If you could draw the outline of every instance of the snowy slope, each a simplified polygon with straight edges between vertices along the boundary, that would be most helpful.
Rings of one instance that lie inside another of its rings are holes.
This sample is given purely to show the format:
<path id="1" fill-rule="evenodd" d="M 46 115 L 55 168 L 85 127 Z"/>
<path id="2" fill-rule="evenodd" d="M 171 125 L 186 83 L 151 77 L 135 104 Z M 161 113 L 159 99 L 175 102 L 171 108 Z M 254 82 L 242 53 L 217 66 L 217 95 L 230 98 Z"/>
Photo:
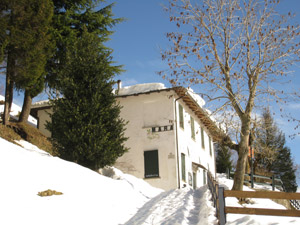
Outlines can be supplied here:
<path id="1" fill-rule="evenodd" d="M 101 172 L 111 177 L 107 177 L 76 164 L 54 157 L 25 141 L 18 142 L 23 148 L 0 138 L 0 224 L 9 225 L 41 225 L 80 225 L 84 224 L 117 225 L 123 224 L 130 225 L 157 225 L 161 224 L 168 225 L 182 224 L 187 225 L 206 225 L 217 224 L 214 209 L 210 200 L 211 195 L 206 186 L 200 188 L 195 191 L 187 188 L 178 190 L 171 190 L 167 192 L 152 187 L 144 181 L 115 169 L 107 169 Z M 254 216 L 227 214 L 228 225 L 247 224 L 262 225 L 281 224 L 300 224 L 300 218 L 284 217 Z M 244 205 L 244 207 L 259 207 L 280 208 L 284 207 L 269 200 L 253 200 L 253 205 Z M 39 197 L 38 192 L 51 189 L 64 194 L 46 197 Z M 219 182 L 227 188 L 231 188 L 233 182 L 220 175 Z M 226 204 L 232 206 L 239 206 L 235 198 L 226 199 Z"/>
<path id="2" fill-rule="evenodd" d="M 122 224 L 131 218 L 140 207 L 151 198 L 162 192 L 161 190 L 151 187 L 146 183 L 139 180 L 129 175 L 122 176 L 121 171 L 119 180 L 115 180 L 101 175 L 79 165 L 50 156 L 46 153 L 34 148 L 30 144 L 26 144 L 25 149 L 4 140 L 0 137 L 0 178 L 1 182 L 0 189 L 0 224 L 10 225 L 27 224 L 36 225 L 57 224 L 86 224 L 90 225 L 95 224 Z M 48 189 L 52 189 L 63 193 L 63 195 L 52 196 L 48 197 L 39 197 L 37 193 Z"/>

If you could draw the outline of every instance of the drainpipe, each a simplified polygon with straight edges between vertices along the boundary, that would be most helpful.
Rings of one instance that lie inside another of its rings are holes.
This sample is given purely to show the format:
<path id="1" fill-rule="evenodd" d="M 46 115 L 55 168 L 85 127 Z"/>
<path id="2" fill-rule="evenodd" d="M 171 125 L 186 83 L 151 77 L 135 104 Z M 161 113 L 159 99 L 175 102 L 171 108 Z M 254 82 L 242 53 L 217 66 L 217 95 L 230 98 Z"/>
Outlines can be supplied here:
<path id="1" fill-rule="evenodd" d="M 178 136 L 178 128 L 177 117 L 178 119 L 177 114 L 177 109 L 176 102 L 185 96 L 182 96 L 176 99 L 175 100 L 175 124 L 176 132 L 175 130 L 176 134 L 176 144 L 177 156 L 177 160 L 178 176 L 178 189 L 180 189 L 180 176 L 179 161 L 179 151 Z"/>

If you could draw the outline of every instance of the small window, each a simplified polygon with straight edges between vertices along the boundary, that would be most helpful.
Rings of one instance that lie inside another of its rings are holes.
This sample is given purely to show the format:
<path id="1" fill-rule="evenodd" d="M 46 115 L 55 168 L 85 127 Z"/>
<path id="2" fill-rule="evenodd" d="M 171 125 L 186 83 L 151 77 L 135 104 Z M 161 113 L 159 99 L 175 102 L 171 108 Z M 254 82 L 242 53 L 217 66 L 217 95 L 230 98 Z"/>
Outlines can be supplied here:
<path id="1" fill-rule="evenodd" d="M 159 167 L 158 154 L 158 150 L 153 150 L 149 151 L 145 151 L 144 154 L 144 160 L 145 174 L 145 178 L 159 177 Z"/>
<path id="2" fill-rule="evenodd" d="M 179 104 L 179 119 L 180 127 L 184 129 L 184 119 L 183 112 L 183 108 L 181 104 Z"/>
<path id="3" fill-rule="evenodd" d="M 205 149 L 205 145 L 204 134 L 204 130 L 202 126 L 201 128 L 201 138 L 202 148 Z"/>
<path id="4" fill-rule="evenodd" d="M 191 125 L 191 138 L 194 139 L 195 139 L 195 131 L 194 120 L 192 116 L 190 117 Z"/>
<path id="5" fill-rule="evenodd" d="M 209 137 L 209 146 L 210 156 L 212 156 L 212 141 L 210 135 Z"/>
<path id="6" fill-rule="evenodd" d="M 181 153 L 181 165 L 182 179 L 184 181 L 186 181 L 186 175 L 185 160 L 185 154 L 183 153 Z"/>

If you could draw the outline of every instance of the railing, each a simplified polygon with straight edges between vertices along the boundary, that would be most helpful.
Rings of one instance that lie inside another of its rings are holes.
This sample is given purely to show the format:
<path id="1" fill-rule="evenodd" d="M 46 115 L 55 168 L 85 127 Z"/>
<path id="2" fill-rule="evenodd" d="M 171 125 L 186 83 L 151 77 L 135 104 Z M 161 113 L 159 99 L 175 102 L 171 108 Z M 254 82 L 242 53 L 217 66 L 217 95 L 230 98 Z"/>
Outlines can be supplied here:
<path id="1" fill-rule="evenodd" d="M 291 203 L 295 205 L 294 207 L 300 207 L 299 202 L 295 199 L 300 199 L 300 193 L 273 192 L 257 191 L 236 191 L 224 190 L 224 188 L 219 186 L 219 185 L 209 172 L 207 174 L 208 186 L 210 190 L 212 195 L 212 199 L 214 206 L 216 209 L 216 214 L 219 222 L 217 223 L 220 225 L 225 225 L 226 221 L 226 213 L 258 215 L 288 216 L 300 217 L 300 211 L 296 210 L 267 209 L 263 208 L 254 208 L 232 207 L 226 207 L 225 200 L 226 197 L 247 198 L 258 198 L 281 199 L 288 199 Z"/>
<path id="2" fill-rule="evenodd" d="M 268 185 L 272 186 L 272 190 L 274 191 L 276 187 L 282 190 L 283 190 L 282 182 L 280 178 L 276 178 L 274 175 L 270 177 L 271 176 L 266 176 L 251 174 L 244 174 L 244 176 L 249 177 L 250 177 L 250 180 L 244 180 L 244 183 L 250 183 L 252 188 L 254 184 L 267 185 Z M 263 183 L 254 181 L 254 178 L 261 178 L 270 181 L 270 183 Z M 230 179 L 231 175 L 233 176 L 234 174 L 234 172 L 227 172 L 227 179 Z"/>
<path id="3" fill-rule="evenodd" d="M 225 225 L 226 222 L 225 207 L 224 188 L 219 186 L 217 182 L 212 176 L 210 172 L 207 172 L 207 176 L 208 186 L 210 190 L 212 195 L 212 199 L 214 206 L 216 209 L 216 213 L 219 223 L 219 225 Z"/>
<path id="4" fill-rule="evenodd" d="M 295 199 L 300 199 L 300 193 L 294 193 L 276 192 L 254 191 L 256 192 L 250 191 L 235 191 L 225 190 L 224 193 L 224 198 L 228 197 L 245 198 L 259 198 L 280 199 L 286 199 L 290 200 Z M 225 213 L 246 214 L 262 215 L 285 216 L 300 217 L 300 211 L 294 210 L 269 209 L 261 208 L 252 208 L 230 207 L 226 207 L 225 205 Z"/>
<path id="5" fill-rule="evenodd" d="M 252 174 L 254 175 L 248 174 L 244 174 L 244 176 L 248 176 L 252 179 L 250 181 L 248 180 L 244 180 L 244 183 L 250 183 L 252 188 L 253 188 L 254 182 L 255 184 L 266 185 L 271 185 L 274 192 L 275 188 L 275 187 L 282 191 L 287 192 L 286 189 L 283 184 L 282 180 L 279 178 L 275 178 L 275 176 L 274 175 L 270 177 L 266 176 L 258 175 Z M 300 201 L 298 200 L 292 199 L 290 200 L 289 200 L 292 207 L 297 210 L 300 210 Z M 260 178 L 265 179 L 271 181 L 270 183 L 266 183 L 256 182 L 255 183 L 254 178 Z M 230 175 L 234 175 L 234 172 L 231 172 L 227 171 L 227 178 L 230 179 Z"/>

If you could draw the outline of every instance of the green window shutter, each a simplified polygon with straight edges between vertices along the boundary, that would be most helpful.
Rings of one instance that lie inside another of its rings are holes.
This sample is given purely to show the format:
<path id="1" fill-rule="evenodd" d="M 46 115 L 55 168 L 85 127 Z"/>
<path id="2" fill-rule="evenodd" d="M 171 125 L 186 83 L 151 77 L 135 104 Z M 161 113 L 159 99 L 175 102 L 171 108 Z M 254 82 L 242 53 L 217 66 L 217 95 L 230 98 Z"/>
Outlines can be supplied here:
<path id="1" fill-rule="evenodd" d="M 212 156 L 212 141 L 210 135 L 209 137 L 209 146 L 210 156 Z"/>
<path id="2" fill-rule="evenodd" d="M 186 175 L 185 160 L 185 154 L 183 153 L 181 153 L 181 165 L 182 179 L 184 181 L 186 181 Z"/>
<path id="3" fill-rule="evenodd" d="M 145 151 L 144 154 L 144 160 L 145 174 L 145 178 L 158 177 L 159 177 L 159 167 L 158 154 L 158 150 L 152 150 L 150 151 Z"/>
<path id="4" fill-rule="evenodd" d="M 179 104 L 179 119 L 180 127 L 183 128 L 184 128 L 184 119 L 183 112 L 183 108 L 181 104 Z"/>
<path id="5" fill-rule="evenodd" d="M 205 149 L 205 145 L 204 134 L 204 130 L 202 126 L 201 128 L 201 138 L 202 148 Z"/>
<path id="6" fill-rule="evenodd" d="M 194 120 L 192 116 L 190 117 L 191 125 L 191 138 L 194 139 L 195 139 L 195 131 Z"/>

